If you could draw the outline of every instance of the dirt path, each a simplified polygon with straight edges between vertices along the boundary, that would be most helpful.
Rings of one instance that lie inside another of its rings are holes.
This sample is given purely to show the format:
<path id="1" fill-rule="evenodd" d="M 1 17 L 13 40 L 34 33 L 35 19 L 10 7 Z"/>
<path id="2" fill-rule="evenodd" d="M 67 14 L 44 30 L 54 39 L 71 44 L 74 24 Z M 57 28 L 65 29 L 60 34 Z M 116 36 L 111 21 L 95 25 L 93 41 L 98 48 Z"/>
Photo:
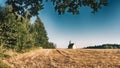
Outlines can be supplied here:
<path id="1" fill-rule="evenodd" d="M 22 55 L 15 56 L 5 60 L 4 62 L 5 62 L 10 65 L 14 68 L 120 68 L 120 50 L 95 50 L 79 49 L 73 49 L 75 50 L 69 49 L 38 49 L 40 50 L 35 50 L 31 52 L 22 54 Z"/>

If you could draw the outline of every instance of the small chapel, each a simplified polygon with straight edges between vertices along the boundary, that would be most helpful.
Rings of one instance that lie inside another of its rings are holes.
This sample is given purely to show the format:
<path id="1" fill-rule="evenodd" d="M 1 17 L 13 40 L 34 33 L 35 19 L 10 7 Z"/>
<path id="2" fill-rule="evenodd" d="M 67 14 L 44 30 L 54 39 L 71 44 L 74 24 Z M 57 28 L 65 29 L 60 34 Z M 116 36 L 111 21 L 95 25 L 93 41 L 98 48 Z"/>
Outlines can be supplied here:
<path id="1" fill-rule="evenodd" d="M 76 48 L 75 44 L 70 41 L 69 42 L 68 49 L 76 49 Z"/>

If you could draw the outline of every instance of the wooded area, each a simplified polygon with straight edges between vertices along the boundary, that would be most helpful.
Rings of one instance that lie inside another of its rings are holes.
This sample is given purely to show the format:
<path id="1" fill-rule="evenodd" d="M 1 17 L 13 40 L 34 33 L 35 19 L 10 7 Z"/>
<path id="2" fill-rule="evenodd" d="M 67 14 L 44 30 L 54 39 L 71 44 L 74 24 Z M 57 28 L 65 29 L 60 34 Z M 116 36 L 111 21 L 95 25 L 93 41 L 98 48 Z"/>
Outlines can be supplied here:
<path id="1" fill-rule="evenodd" d="M 28 15 L 26 12 L 25 17 L 23 17 L 19 15 L 15 14 L 11 12 L 12 10 L 11 11 L 12 7 L 11 6 L 7 6 L 5 7 L 1 7 L 0 10 L 0 14 L 1 12 L 0 17 L 0 46 L 5 48 L 12 49 L 16 51 L 21 51 L 29 48 L 36 47 L 51 48 L 55 48 L 55 45 L 53 43 L 49 42 L 48 41 L 47 33 L 44 27 L 44 25 L 41 21 L 39 17 L 37 15 L 37 18 L 33 24 L 30 23 L 30 19 L 26 17 L 28 17 Z"/>

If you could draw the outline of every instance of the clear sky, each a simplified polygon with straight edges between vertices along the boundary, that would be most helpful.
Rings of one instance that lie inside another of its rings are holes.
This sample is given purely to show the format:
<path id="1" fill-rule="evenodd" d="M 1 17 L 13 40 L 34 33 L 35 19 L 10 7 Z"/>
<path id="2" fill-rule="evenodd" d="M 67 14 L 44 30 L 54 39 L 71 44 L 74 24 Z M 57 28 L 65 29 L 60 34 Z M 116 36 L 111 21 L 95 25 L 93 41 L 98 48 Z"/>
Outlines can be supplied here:
<path id="1" fill-rule="evenodd" d="M 91 8 L 85 7 L 80 8 L 80 14 L 76 15 L 74 15 L 67 13 L 63 15 L 58 15 L 55 11 L 51 3 L 47 3 L 43 6 L 45 6 L 45 9 L 41 10 L 39 13 L 39 15 L 41 19 L 44 24 L 48 34 L 49 40 L 50 41 L 55 42 L 53 43 L 57 44 L 57 48 L 67 48 L 69 40 L 70 40 L 75 43 L 77 47 L 83 47 L 97 45 L 109 43 L 112 44 L 117 43 L 115 44 L 120 44 L 120 7 L 120 0 L 107 0 L 109 1 L 109 5 L 106 7 L 104 7 L 100 10 L 95 15 L 90 12 L 93 10 L 89 9 Z M 6 1 L 4 0 L 0 0 L 0 4 L 2 4 L 2 1 Z"/>

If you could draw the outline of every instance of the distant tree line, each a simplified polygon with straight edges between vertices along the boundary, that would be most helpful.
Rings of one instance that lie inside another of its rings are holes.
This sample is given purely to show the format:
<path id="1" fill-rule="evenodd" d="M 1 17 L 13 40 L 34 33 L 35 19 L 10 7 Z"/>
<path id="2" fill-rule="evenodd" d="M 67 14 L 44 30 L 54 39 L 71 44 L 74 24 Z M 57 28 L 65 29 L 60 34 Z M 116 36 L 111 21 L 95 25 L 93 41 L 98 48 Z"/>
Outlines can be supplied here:
<path id="1" fill-rule="evenodd" d="M 120 49 L 120 44 L 105 44 L 101 45 L 98 45 L 85 47 L 85 49 Z"/>
<path id="2" fill-rule="evenodd" d="M 17 13 L 12 13 L 12 9 L 14 9 L 9 5 L 5 7 L 0 7 L 0 47 L 6 48 L 8 49 L 12 49 L 16 51 L 25 51 L 23 50 L 36 47 L 51 48 L 55 48 L 55 44 L 51 42 L 48 41 L 48 39 L 46 31 L 44 27 L 44 25 L 41 21 L 38 15 L 37 18 L 33 24 L 30 23 L 30 19 L 29 14 L 26 10 L 26 13 L 24 15 L 26 16 L 22 17 L 21 15 L 17 15 Z"/>

